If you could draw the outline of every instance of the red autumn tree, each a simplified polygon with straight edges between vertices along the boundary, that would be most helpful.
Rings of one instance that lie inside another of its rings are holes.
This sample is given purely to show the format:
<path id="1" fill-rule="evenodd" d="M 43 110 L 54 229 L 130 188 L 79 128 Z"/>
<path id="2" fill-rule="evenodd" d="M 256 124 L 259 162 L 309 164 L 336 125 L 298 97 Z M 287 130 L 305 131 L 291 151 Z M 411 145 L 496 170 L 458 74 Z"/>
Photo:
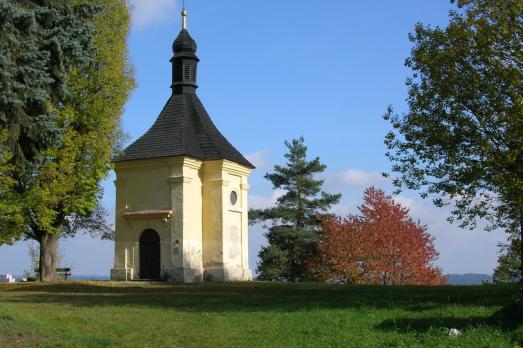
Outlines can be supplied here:
<path id="1" fill-rule="evenodd" d="M 338 217 L 324 221 L 322 231 L 322 235 L 317 244 L 318 257 L 309 264 L 309 270 L 313 277 L 321 280 L 336 279 L 342 279 L 351 284 L 365 283 L 368 275 L 366 269 L 362 266 L 368 264 L 370 255 L 369 250 L 366 246 L 370 244 L 370 237 L 359 229 L 361 225 L 357 223 L 357 218 L 350 216 L 344 219 Z"/>
<path id="2" fill-rule="evenodd" d="M 448 283 L 439 268 L 433 266 L 433 262 L 437 259 L 438 254 L 434 247 L 433 240 L 426 227 L 413 221 L 409 216 L 409 210 L 394 201 L 392 197 L 385 195 L 384 191 L 372 187 L 365 190 L 364 197 L 364 203 L 358 208 L 361 213 L 357 216 L 351 215 L 345 219 L 337 218 L 325 222 L 323 226 L 323 233 L 317 245 L 318 258 L 309 264 L 309 269 L 312 275 L 320 279 L 343 279 L 349 283 L 372 284 L 414 284 L 437 285 Z"/>

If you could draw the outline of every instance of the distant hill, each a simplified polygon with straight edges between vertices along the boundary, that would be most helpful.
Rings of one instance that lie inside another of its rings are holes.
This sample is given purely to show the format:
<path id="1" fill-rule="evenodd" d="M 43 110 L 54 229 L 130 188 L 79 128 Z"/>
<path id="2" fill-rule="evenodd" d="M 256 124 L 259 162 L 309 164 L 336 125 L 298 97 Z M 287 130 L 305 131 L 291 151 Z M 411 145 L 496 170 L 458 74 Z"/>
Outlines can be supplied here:
<path id="1" fill-rule="evenodd" d="M 480 285 L 484 282 L 492 282 L 492 276 L 487 274 L 480 274 L 469 273 L 465 274 L 449 274 L 445 276 L 448 277 L 448 281 L 450 285 Z"/>

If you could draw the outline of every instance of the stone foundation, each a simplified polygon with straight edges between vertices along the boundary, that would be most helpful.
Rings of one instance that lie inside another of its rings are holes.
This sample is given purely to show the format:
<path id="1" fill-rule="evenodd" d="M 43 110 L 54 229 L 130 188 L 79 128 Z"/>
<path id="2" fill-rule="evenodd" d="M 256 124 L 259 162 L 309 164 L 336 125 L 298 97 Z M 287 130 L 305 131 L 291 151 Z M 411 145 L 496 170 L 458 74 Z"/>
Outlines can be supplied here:
<path id="1" fill-rule="evenodd" d="M 204 272 L 203 269 L 187 268 L 172 268 L 163 271 L 162 277 L 164 280 L 174 282 L 187 283 L 202 282 L 204 278 L 203 277 Z"/>
<path id="2" fill-rule="evenodd" d="M 226 282 L 233 281 L 252 281 L 252 271 L 248 269 L 243 269 L 239 268 L 235 269 L 223 268 L 208 268 L 204 269 L 184 268 L 171 268 L 163 271 L 162 276 L 162 280 L 167 281 L 181 283 L 190 283 L 208 281 L 222 281 Z M 134 268 L 116 268 L 111 270 L 111 281 L 129 281 L 134 280 Z"/>
<path id="3" fill-rule="evenodd" d="M 116 268 L 111 270 L 111 280 L 114 281 L 128 281 L 133 280 L 134 274 L 134 270 L 131 268 Z"/>
<path id="4" fill-rule="evenodd" d="M 204 277 L 205 281 L 223 281 L 227 282 L 232 281 L 252 281 L 252 271 L 248 269 L 243 269 L 239 268 L 235 269 L 225 268 L 206 268 L 204 272 Z"/>

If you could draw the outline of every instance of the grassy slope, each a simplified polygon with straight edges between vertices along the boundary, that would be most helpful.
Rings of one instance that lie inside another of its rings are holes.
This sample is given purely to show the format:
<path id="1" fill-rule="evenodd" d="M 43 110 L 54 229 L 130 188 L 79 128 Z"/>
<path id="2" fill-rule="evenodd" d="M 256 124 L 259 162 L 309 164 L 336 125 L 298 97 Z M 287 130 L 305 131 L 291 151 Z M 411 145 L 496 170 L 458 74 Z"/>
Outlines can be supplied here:
<path id="1" fill-rule="evenodd" d="M 429 287 L 330 286 L 315 284 L 238 283 L 234 284 L 211 283 L 190 285 L 179 285 L 136 283 L 129 284 L 104 282 L 68 282 L 55 284 L 32 284 L 0 285 L 0 346 L 15 343 L 20 346 L 53 346 L 102 347 L 106 346 L 139 347 L 179 346 L 214 347 L 283 347 L 325 347 L 329 346 L 358 347 L 468 346 L 475 347 L 515 347 L 523 335 L 523 326 L 510 319 L 515 317 L 506 307 L 517 294 L 516 286 Z M 465 334 L 454 339 L 448 337 L 448 328 L 457 328 Z"/>

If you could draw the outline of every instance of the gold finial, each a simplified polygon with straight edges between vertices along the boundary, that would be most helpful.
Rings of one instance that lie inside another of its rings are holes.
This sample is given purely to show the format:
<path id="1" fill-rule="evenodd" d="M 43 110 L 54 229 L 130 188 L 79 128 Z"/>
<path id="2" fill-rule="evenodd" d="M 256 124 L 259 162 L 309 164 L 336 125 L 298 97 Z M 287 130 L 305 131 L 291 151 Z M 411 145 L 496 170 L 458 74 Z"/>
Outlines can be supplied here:
<path id="1" fill-rule="evenodd" d="M 182 15 L 182 29 L 185 30 L 187 29 L 187 12 L 185 6 L 185 0 L 183 0 L 183 7 L 181 15 Z"/>

